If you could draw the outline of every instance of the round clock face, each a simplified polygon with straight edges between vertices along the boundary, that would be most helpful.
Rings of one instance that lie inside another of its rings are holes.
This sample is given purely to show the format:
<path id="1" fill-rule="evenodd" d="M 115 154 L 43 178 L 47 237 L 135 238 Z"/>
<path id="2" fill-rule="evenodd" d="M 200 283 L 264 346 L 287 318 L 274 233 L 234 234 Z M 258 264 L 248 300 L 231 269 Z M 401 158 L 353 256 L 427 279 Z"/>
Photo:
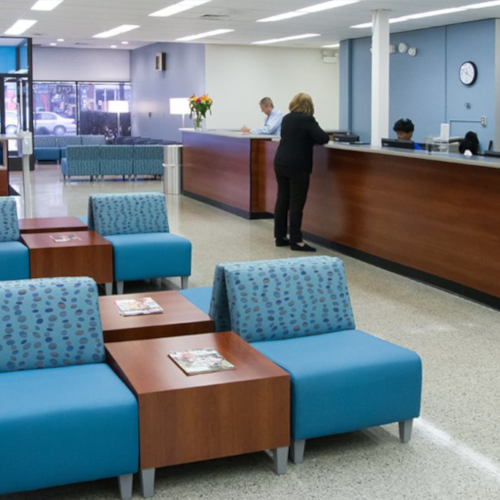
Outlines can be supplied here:
<path id="1" fill-rule="evenodd" d="M 477 76 L 477 67 L 472 61 L 468 61 L 463 63 L 460 67 L 459 73 L 460 81 L 465 85 L 469 86 L 473 84 L 476 80 Z"/>

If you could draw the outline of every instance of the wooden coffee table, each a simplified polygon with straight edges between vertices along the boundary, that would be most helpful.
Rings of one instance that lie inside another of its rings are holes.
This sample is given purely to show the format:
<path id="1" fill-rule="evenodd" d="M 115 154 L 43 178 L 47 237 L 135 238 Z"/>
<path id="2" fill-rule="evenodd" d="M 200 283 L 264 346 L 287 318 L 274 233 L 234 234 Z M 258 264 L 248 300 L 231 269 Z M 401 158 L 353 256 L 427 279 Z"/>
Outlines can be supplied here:
<path id="1" fill-rule="evenodd" d="M 29 249 L 30 263 L 30 278 L 81 276 L 87 276 L 92 278 L 98 283 L 106 283 L 106 293 L 111 294 L 113 278 L 113 257 L 112 244 L 94 231 L 80 231 L 76 232 L 69 232 L 22 234 L 21 238 Z M 56 234 L 76 234 L 81 241 L 56 242 L 50 237 Z"/>
<path id="2" fill-rule="evenodd" d="M 110 297 L 100 297 L 100 314 L 105 342 L 112 342 L 158 338 L 214 332 L 214 323 L 212 319 L 179 293 L 175 291 L 161 291 L 136 294 L 118 295 Z M 121 317 L 114 303 L 116 300 L 133 299 L 139 299 L 145 297 L 150 297 L 162 307 L 164 311 L 162 314 L 155 314 Z"/>
<path id="3" fill-rule="evenodd" d="M 290 437 L 290 382 L 288 373 L 274 364 L 233 332 L 224 332 L 106 344 L 107 362 L 137 396 L 139 407 L 140 465 L 144 497 L 153 496 L 155 468 L 255 452 L 269 449 L 273 450 L 275 470 L 279 473 L 285 473 Z M 188 376 L 168 356 L 169 351 L 213 347 L 237 368 L 232 370 Z"/>
<path id="4" fill-rule="evenodd" d="M 18 219 L 20 234 L 41 233 L 47 232 L 54 233 L 65 232 L 84 231 L 88 229 L 87 225 L 82 222 L 77 217 L 49 217 L 45 218 Z"/>

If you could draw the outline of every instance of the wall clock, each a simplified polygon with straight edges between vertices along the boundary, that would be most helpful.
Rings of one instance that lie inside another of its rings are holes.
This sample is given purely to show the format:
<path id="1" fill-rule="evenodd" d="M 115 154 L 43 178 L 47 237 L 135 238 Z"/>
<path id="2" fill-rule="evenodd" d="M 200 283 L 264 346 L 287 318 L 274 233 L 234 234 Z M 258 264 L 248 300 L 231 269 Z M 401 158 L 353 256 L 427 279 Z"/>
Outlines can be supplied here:
<path id="1" fill-rule="evenodd" d="M 471 61 L 467 61 L 460 66 L 459 75 L 460 80 L 464 85 L 469 86 L 473 85 L 477 78 L 477 68 L 475 64 Z"/>

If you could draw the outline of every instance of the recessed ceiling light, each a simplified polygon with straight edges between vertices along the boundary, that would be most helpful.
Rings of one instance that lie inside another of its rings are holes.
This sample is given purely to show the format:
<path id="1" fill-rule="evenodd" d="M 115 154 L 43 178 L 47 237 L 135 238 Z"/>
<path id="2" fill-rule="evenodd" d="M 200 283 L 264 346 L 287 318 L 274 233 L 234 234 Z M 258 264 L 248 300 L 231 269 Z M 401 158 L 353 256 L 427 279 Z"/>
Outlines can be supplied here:
<path id="1" fill-rule="evenodd" d="M 321 36 L 320 34 L 305 34 L 301 35 L 287 37 L 274 39 L 266 40 L 262 41 L 252 42 L 252 44 L 270 44 L 282 42 L 286 41 L 302 39 Z"/>
<path id="2" fill-rule="evenodd" d="M 209 2 L 211 0 L 185 0 L 173 5 L 168 7 L 152 13 L 148 16 L 157 17 L 166 17 L 171 16 L 184 11 L 189 10 L 200 5 L 204 4 Z"/>
<path id="3" fill-rule="evenodd" d="M 319 12 L 336 8 L 351 4 L 357 3 L 361 0 L 332 0 L 334 1 L 329 1 L 303 8 L 290 12 L 258 20 L 256 22 L 274 22 L 296 17 L 308 14 Z"/>
<path id="4" fill-rule="evenodd" d="M 113 49 L 116 49 L 117 47 L 117 45 L 111 45 L 112 50 Z"/>
<path id="5" fill-rule="evenodd" d="M 63 42 L 66 40 L 62 38 L 58 38 L 57 41 L 59 42 Z"/>
<path id="6" fill-rule="evenodd" d="M 57 43 L 53 43 L 55 42 L 48 44 L 51 46 L 57 46 Z"/>
<path id="7" fill-rule="evenodd" d="M 340 43 L 334 43 L 336 44 L 323 45 L 322 48 L 338 48 L 340 47 Z"/>
<path id="8" fill-rule="evenodd" d="M 93 36 L 93 38 L 107 38 L 123 33 L 136 29 L 140 27 L 139 25 L 123 25 L 105 32 L 103 32 Z"/>
<path id="9" fill-rule="evenodd" d="M 35 4 L 31 9 L 31 10 L 42 11 L 49 11 L 53 10 L 64 1 L 62 0 L 40 0 L 35 3 Z"/>
<path id="10" fill-rule="evenodd" d="M 205 38 L 218 35 L 227 33 L 235 31 L 232 29 L 218 29 L 220 30 L 216 30 L 203 33 L 180 38 L 179 38 L 174 41 L 189 41 L 197 39 Z"/>
<path id="11" fill-rule="evenodd" d="M 126 45 L 130 43 L 127 41 L 122 41 L 121 44 Z"/>
<path id="12" fill-rule="evenodd" d="M 34 20 L 26 20 L 20 19 L 13 25 L 7 30 L 6 30 L 4 34 L 7 35 L 19 35 L 23 33 L 33 26 L 38 21 Z"/>

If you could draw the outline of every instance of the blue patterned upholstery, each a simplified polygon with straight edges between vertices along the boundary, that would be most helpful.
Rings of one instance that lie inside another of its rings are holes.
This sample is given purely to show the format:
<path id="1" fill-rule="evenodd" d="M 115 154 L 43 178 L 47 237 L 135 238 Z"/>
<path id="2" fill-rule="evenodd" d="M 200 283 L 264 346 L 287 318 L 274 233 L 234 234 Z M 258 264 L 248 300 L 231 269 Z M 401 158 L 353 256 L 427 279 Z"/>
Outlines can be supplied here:
<path id="1" fill-rule="evenodd" d="M 163 175 L 164 149 L 162 145 L 147 145 L 138 145 L 134 146 L 134 156 L 133 171 L 134 175 Z"/>
<path id="2" fill-rule="evenodd" d="M 139 456 L 138 429 L 138 406 L 135 397 L 104 361 L 104 347 L 99 314 L 97 287 L 91 278 L 54 278 L 48 279 L 13 281 L 0 284 L 0 299 L 3 328 L 0 339 L 0 442 L 5 453 L 0 453 L 0 494 L 30 490 L 135 473 L 138 469 Z"/>
<path id="3" fill-rule="evenodd" d="M 81 137 L 82 145 L 105 145 L 106 141 L 105 136 L 101 135 L 84 135 L 82 136 Z"/>
<path id="4" fill-rule="evenodd" d="M 68 135 L 64 135 L 64 136 L 57 137 L 57 145 L 61 148 L 65 148 L 69 146 L 82 145 L 82 137 L 77 135 L 73 136 Z"/>
<path id="5" fill-rule="evenodd" d="M 61 169 L 64 176 L 97 176 L 100 172 L 100 163 L 99 146 L 68 146 L 66 156 L 61 163 Z"/>
<path id="6" fill-rule="evenodd" d="M 114 235 L 169 232 L 165 198 L 161 193 L 137 193 L 135 194 L 116 194 L 94 195 L 89 198 L 89 215 L 88 222 L 89 230 L 94 230 L 103 236 Z"/>
<path id="7" fill-rule="evenodd" d="M 18 223 L 17 208 L 15 200 L 13 197 L 0 197 L 0 242 L 11 241 L 18 241 L 20 236 Z"/>
<path id="8" fill-rule="evenodd" d="M 4 332 L 0 338 L 0 372 L 67 366 L 100 362 L 104 362 L 104 347 L 99 312 L 97 286 L 91 278 L 61 278 L 8 281 L 0 282 L 0 302 L 2 306 L 2 320 L 4 327 Z"/>
<path id="9" fill-rule="evenodd" d="M 54 136 L 50 136 L 34 135 L 34 153 L 35 161 L 38 162 L 44 161 L 57 162 L 60 160 L 60 149 L 57 143 L 57 138 Z"/>
<path id="10" fill-rule="evenodd" d="M 58 147 L 57 140 L 58 139 L 54 136 L 50 136 L 36 135 L 34 137 L 34 144 L 35 148 L 38 147 L 49 147 L 54 148 Z"/>
<path id="11" fill-rule="evenodd" d="M 111 145 L 109 146 L 102 146 L 100 149 L 100 175 L 133 175 L 133 147 L 125 145 Z"/>

